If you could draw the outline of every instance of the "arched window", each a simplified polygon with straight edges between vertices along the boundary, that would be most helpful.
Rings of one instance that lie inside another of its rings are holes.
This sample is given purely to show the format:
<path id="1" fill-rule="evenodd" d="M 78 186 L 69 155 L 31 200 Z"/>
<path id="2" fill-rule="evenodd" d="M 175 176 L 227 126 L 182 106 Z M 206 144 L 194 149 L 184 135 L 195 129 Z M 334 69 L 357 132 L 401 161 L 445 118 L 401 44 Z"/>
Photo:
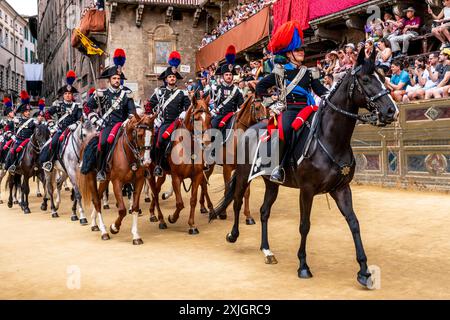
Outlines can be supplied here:
<path id="1" fill-rule="evenodd" d="M 156 26 L 154 30 L 149 32 L 149 62 L 150 72 L 156 74 L 162 73 L 167 66 L 168 57 L 171 51 L 176 50 L 176 44 L 178 36 L 169 25 L 162 24 L 157 26 Z"/>

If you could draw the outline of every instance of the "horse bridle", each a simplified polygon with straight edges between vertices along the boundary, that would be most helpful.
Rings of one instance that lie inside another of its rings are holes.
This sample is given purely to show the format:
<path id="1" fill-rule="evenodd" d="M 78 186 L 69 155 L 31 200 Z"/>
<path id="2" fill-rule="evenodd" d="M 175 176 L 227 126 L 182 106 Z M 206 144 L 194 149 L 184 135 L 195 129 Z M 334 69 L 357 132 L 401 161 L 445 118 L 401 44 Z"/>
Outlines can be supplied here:
<path id="1" fill-rule="evenodd" d="M 379 120 L 379 111 L 375 102 L 382 97 L 390 94 L 390 91 L 388 89 L 384 89 L 374 96 L 370 96 L 364 89 L 359 80 L 356 74 L 361 70 L 362 66 L 358 66 L 347 72 L 345 76 L 341 78 L 334 88 L 324 100 L 325 106 L 330 106 L 333 110 L 342 114 L 346 116 L 360 121 L 363 123 L 368 123 L 374 125 L 381 125 L 381 122 Z M 349 97 L 351 98 L 353 94 L 355 87 L 364 97 L 366 101 L 370 113 L 362 115 L 357 114 L 349 112 L 340 108 L 334 104 L 330 101 L 330 97 L 334 94 L 339 87 L 343 81 L 348 75 L 350 71 L 353 80 L 350 86 L 349 91 Z"/>
<path id="2" fill-rule="evenodd" d="M 141 152 L 144 151 L 151 150 L 152 147 L 150 142 L 150 145 L 138 146 L 137 137 L 137 133 L 136 129 L 143 129 L 147 131 L 147 130 L 153 132 L 153 127 L 143 124 L 139 124 L 133 129 L 132 134 L 132 138 L 131 142 L 128 136 L 127 131 L 128 130 L 124 130 L 124 135 L 127 145 L 132 152 L 135 159 L 135 160 L 139 161 L 139 165 L 143 165 L 143 160 L 141 156 Z M 125 155 L 126 155 L 125 149 L 124 151 Z"/>
<path id="3" fill-rule="evenodd" d="M 254 100 L 251 105 L 251 115 L 252 119 L 255 119 L 255 123 L 257 123 L 261 121 L 265 120 L 269 118 L 269 116 L 267 116 L 267 113 L 265 116 L 257 117 L 256 114 L 256 106 L 254 102 Z M 249 126 L 244 123 L 239 119 L 238 122 L 240 124 L 247 128 L 249 128 Z M 261 104 L 261 107 L 265 109 L 267 108 Z"/>

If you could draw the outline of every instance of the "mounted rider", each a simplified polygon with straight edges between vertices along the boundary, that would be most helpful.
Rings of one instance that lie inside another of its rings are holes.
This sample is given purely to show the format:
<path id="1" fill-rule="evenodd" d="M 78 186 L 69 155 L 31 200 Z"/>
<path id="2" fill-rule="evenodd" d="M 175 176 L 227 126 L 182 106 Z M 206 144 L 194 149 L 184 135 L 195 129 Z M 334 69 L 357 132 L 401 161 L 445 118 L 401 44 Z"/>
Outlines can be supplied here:
<path id="1" fill-rule="evenodd" d="M 79 103 L 74 103 L 74 94 L 78 94 L 78 90 L 72 85 L 76 79 L 76 75 L 73 70 L 69 70 L 66 76 L 66 84 L 57 91 L 58 97 L 62 97 L 62 101 L 55 101 L 51 107 L 45 112 L 45 119 L 50 123 L 54 122 L 52 116 L 57 115 L 58 119 L 54 124 L 49 126 L 55 131 L 52 137 L 50 144 L 44 147 L 41 153 L 39 161 L 43 164 L 42 168 L 49 173 L 52 169 L 59 147 L 60 138 L 67 129 L 76 130 L 77 122 L 82 117 L 82 109 Z"/>
<path id="2" fill-rule="evenodd" d="M 38 111 L 35 112 L 32 116 L 36 118 L 36 124 L 47 124 L 45 117 L 45 100 L 43 99 L 39 99 L 38 104 Z"/>
<path id="3" fill-rule="evenodd" d="M 158 115 L 155 124 L 155 132 L 157 132 L 157 137 L 154 150 L 156 166 L 154 170 L 154 175 L 158 177 L 163 176 L 163 170 L 161 166 L 161 161 L 170 140 L 170 136 L 176 126 L 184 117 L 191 103 L 187 90 L 178 89 L 176 84 L 178 79 L 183 79 L 177 69 L 181 61 L 181 56 L 177 51 L 173 51 L 169 56 L 169 65 L 166 70 L 159 75 L 158 79 L 164 81 L 165 87 L 156 88 L 154 93 L 151 97 L 149 102 L 146 106 L 146 113 L 153 112 Z"/>
<path id="4" fill-rule="evenodd" d="M 256 101 L 261 101 L 261 97 L 267 97 L 272 105 L 271 110 L 281 122 L 283 133 L 280 137 L 279 154 L 281 160 L 280 165 L 274 168 L 271 174 L 270 181 L 277 183 L 283 183 L 284 179 L 284 171 L 283 167 L 286 161 L 287 147 L 293 144 L 294 128 L 307 119 L 300 118 L 300 112 L 306 108 L 316 108 L 314 99 L 311 91 L 320 96 L 327 94 L 328 90 L 323 86 L 318 78 L 314 76 L 312 72 L 303 65 L 305 54 L 305 50 L 301 47 L 303 42 L 303 33 L 298 21 L 289 21 L 278 28 L 276 32 L 269 43 L 268 48 L 276 56 L 275 61 L 276 65 L 272 73 L 259 81 L 256 87 Z M 270 98 L 271 94 L 267 91 L 275 86 L 279 94 L 274 95 Z"/>
<path id="5" fill-rule="evenodd" d="M 14 133 L 15 123 L 14 124 L 15 113 L 14 108 L 12 102 L 8 97 L 4 97 L 3 101 L 4 109 L 3 113 L 4 117 L 1 121 L 2 131 L 3 131 L 2 136 L 2 141 L 0 145 L 0 149 L 1 157 L 0 162 L 3 163 L 6 157 L 6 153 L 9 149 L 11 145 L 14 141 L 12 139 Z"/>
<path id="6" fill-rule="evenodd" d="M 16 156 L 18 146 L 24 146 L 32 135 L 33 135 L 35 127 L 35 122 L 29 113 L 31 112 L 30 97 L 24 89 L 20 94 L 21 101 L 21 105 L 18 107 L 16 112 L 22 114 L 14 119 L 15 129 L 14 136 L 11 138 L 14 140 L 14 144 L 12 148 L 8 153 L 7 157 L 5 161 L 5 167 L 11 174 L 15 174 L 17 157 Z"/>
<path id="7" fill-rule="evenodd" d="M 105 89 L 96 89 L 89 99 L 84 108 L 84 112 L 88 115 L 91 122 L 97 126 L 100 131 L 99 142 L 99 147 L 97 159 L 98 170 L 97 177 L 97 181 L 106 181 L 107 157 L 111 149 L 111 145 L 123 123 L 130 117 L 137 114 L 132 91 L 121 84 L 126 78 L 122 70 L 126 60 L 126 56 L 123 49 L 118 48 L 114 52 L 113 59 L 114 65 L 106 68 L 102 73 L 98 79 L 109 79 L 109 87 Z M 99 109 L 102 114 L 101 118 L 92 112 Z M 85 152 L 83 158 L 83 162 L 88 159 L 84 158 L 88 156 Z"/>
<path id="8" fill-rule="evenodd" d="M 234 84 L 233 77 L 236 73 L 234 65 L 236 54 L 235 46 L 231 45 L 227 48 L 225 56 L 226 63 L 220 67 L 216 75 L 222 75 L 222 83 L 216 86 L 212 86 L 212 90 L 211 95 L 214 102 L 214 107 L 211 112 L 213 116 L 212 121 L 212 128 L 219 129 L 225 125 L 220 123 L 226 117 L 229 119 L 231 115 L 239 109 L 244 102 L 244 99 L 237 85 Z"/>

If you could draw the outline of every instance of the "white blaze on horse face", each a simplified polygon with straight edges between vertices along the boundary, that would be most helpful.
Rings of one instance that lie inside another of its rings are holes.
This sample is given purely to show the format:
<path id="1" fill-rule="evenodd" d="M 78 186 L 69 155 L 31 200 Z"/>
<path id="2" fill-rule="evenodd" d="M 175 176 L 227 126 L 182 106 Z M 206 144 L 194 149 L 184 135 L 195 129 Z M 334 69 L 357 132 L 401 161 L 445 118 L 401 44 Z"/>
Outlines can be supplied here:
<path id="1" fill-rule="evenodd" d="M 146 149 L 144 153 L 144 165 L 147 165 L 151 163 L 150 151 L 149 147 L 151 146 L 151 142 L 152 134 L 150 130 L 145 130 L 145 145 Z"/>
<path id="2" fill-rule="evenodd" d="M 392 103 L 395 107 L 395 113 L 393 118 L 396 120 L 398 119 L 399 112 L 399 108 L 398 108 L 397 104 L 392 97 L 391 94 L 388 94 L 388 96 L 390 99 Z M 384 84 L 379 77 L 377 73 L 374 73 L 374 74 L 376 78 L 380 83 L 382 87 L 383 90 L 387 90 Z"/>

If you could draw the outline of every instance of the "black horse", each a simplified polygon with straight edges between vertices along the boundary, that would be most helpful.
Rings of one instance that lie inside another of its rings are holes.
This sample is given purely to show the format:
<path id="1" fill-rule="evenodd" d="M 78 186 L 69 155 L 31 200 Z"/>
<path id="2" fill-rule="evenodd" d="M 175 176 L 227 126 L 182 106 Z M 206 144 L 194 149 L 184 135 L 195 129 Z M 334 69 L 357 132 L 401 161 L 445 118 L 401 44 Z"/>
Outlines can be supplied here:
<path id="1" fill-rule="evenodd" d="M 14 186 L 21 189 L 21 200 L 20 205 L 25 214 L 30 213 L 28 197 L 30 192 L 29 179 L 34 176 L 37 176 L 45 187 L 45 177 L 42 169 L 38 162 L 40 152 L 43 146 L 50 136 L 49 128 L 44 124 L 40 124 L 35 127 L 33 135 L 30 138 L 29 142 L 22 151 L 23 155 L 19 155 L 22 159 L 17 167 L 16 172 L 9 180 L 9 184 L 10 194 L 8 202 L 8 206 L 11 205 L 13 200 L 12 195 L 12 191 Z M 45 189 L 44 191 L 45 195 L 41 207 L 42 210 L 46 209 L 48 198 L 47 200 Z"/>
<path id="2" fill-rule="evenodd" d="M 355 169 L 355 162 L 350 143 L 357 120 L 381 126 L 391 123 L 396 120 L 398 113 L 398 108 L 383 84 L 383 79 L 375 71 L 375 50 L 368 59 L 362 49 L 359 54 L 356 66 L 345 75 L 322 102 L 317 115 L 317 126 L 315 130 L 311 126 L 312 136 L 310 152 L 299 164 L 295 163 L 286 167 L 286 179 L 283 185 L 292 188 L 301 189 L 300 198 L 300 229 L 301 239 L 298 255 L 300 263 L 297 275 L 301 278 L 308 278 L 313 277 L 306 260 L 306 241 L 310 226 L 310 216 L 313 199 L 316 194 L 330 193 L 347 222 L 352 233 L 356 249 L 356 254 L 360 269 L 357 275 L 357 279 L 360 284 L 367 287 L 370 276 L 367 265 L 367 259 L 363 248 L 358 220 L 353 210 L 350 183 L 353 177 Z M 245 191 L 249 183 L 248 179 L 251 168 L 249 163 L 238 165 L 233 177 L 229 184 L 228 192 L 209 219 L 215 219 L 219 214 L 224 214 L 228 205 L 234 200 L 234 224 L 231 232 L 226 236 L 227 242 L 234 243 L 239 235 L 239 215 Z M 265 262 L 271 264 L 278 263 L 269 248 L 267 229 L 271 208 L 278 195 L 279 185 L 270 181 L 268 176 L 264 176 L 265 188 L 264 202 L 260 209 L 262 229 L 261 249 L 265 256 Z M 303 154 L 299 143 L 293 151 L 296 161 Z M 371 112 L 370 116 L 364 117 L 358 115 L 358 108 L 365 108 Z M 249 150 L 244 151 L 248 156 Z"/>

